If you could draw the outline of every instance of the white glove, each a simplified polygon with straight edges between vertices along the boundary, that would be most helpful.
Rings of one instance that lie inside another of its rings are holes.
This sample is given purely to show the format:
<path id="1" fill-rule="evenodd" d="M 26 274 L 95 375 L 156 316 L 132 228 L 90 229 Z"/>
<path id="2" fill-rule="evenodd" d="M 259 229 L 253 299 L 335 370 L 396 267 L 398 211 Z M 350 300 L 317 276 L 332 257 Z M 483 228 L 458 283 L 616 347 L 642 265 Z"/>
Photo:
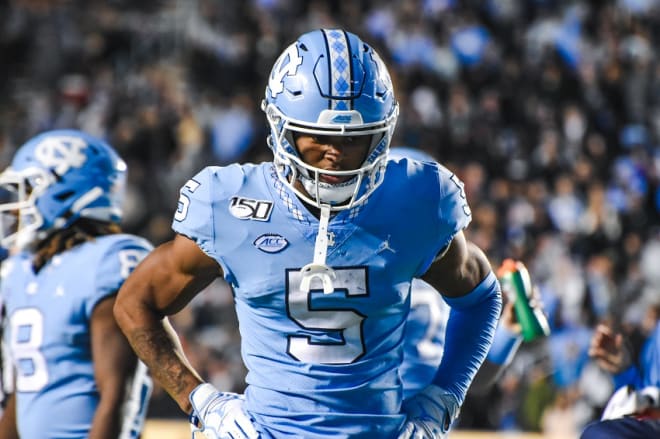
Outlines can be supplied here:
<path id="1" fill-rule="evenodd" d="M 203 383 L 196 387 L 191 393 L 189 397 L 194 411 L 190 414 L 191 429 L 194 437 L 195 432 L 202 432 L 207 439 L 258 439 L 259 435 L 254 426 L 252 420 L 243 409 L 244 396 L 239 394 L 219 391 L 212 385 L 208 383 Z"/>
<path id="2" fill-rule="evenodd" d="M 632 386 L 623 386 L 614 393 L 608 402 L 603 412 L 601 420 L 607 420 L 620 418 L 631 415 L 640 414 L 649 409 L 660 407 L 660 388 L 651 386 L 636 391 Z"/>
<path id="3" fill-rule="evenodd" d="M 435 385 L 429 385 L 419 393 L 404 401 L 402 409 L 404 413 L 408 415 L 407 421 L 397 439 L 429 439 L 444 438 L 449 430 L 451 423 L 458 417 L 460 406 L 455 396 L 449 392 Z"/>

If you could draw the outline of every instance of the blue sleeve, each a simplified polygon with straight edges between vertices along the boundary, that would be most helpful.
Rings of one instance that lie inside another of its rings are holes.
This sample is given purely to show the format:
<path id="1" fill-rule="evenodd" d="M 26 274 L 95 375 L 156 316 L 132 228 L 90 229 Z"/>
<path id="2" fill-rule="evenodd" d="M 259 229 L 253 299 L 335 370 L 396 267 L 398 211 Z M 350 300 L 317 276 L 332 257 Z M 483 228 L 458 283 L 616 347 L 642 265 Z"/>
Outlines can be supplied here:
<path id="1" fill-rule="evenodd" d="M 660 387 L 660 322 L 658 322 L 654 330 L 646 344 L 643 352 L 641 361 L 643 372 L 643 385 Z"/>
<path id="2" fill-rule="evenodd" d="M 214 229 L 212 195 L 212 180 L 213 172 L 212 168 L 206 168 L 186 182 L 180 191 L 177 209 L 173 217 L 172 228 L 175 232 L 186 236 L 194 241 L 202 250 L 208 254 L 212 251 L 212 244 L 215 236 Z"/>
<path id="3" fill-rule="evenodd" d="M 491 271 L 483 281 L 468 294 L 457 298 L 444 298 L 451 308 L 447 326 L 445 341 L 445 349 L 439 369 L 434 378 L 433 383 L 453 393 L 461 405 L 464 400 L 469 387 L 477 372 L 487 355 L 492 343 L 502 306 L 500 286 L 496 277 Z"/>
<path id="4" fill-rule="evenodd" d="M 642 350 L 638 359 L 637 364 L 613 376 L 616 388 L 626 385 L 631 385 L 637 388 L 652 386 L 660 387 L 660 322 L 658 322 L 654 330 L 644 344 Z"/>
<path id="5" fill-rule="evenodd" d="M 232 165 L 224 167 L 207 167 L 192 178 L 180 189 L 180 193 L 177 210 L 174 215 L 172 226 L 174 231 L 191 239 L 208 255 L 214 259 L 218 257 L 214 248 L 214 243 L 217 232 L 217 219 L 216 210 L 224 204 L 228 204 L 232 195 L 236 193 L 242 185 L 245 178 L 245 174 L 241 165 Z"/>
<path id="6" fill-rule="evenodd" d="M 454 234 L 468 226 L 472 219 L 470 206 L 469 207 L 464 189 L 464 183 L 452 172 L 443 166 L 438 164 L 438 172 L 441 190 L 440 192 L 439 215 L 443 222 L 450 225 L 454 230 Z"/>
<path id="7" fill-rule="evenodd" d="M 632 366 L 627 369 L 617 374 L 613 375 L 614 388 L 617 389 L 626 385 L 630 385 L 636 388 L 640 387 L 641 378 L 637 366 Z"/>
<path id="8" fill-rule="evenodd" d="M 445 238 L 439 245 L 435 253 L 421 265 L 421 270 L 415 275 L 418 277 L 425 273 L 433 262 L 438 254 L 447 248 L 456 234 L 467 227 L 472 219 L 471 212 L 464 189 L 464 184 L 456 175 L 440 164 L 433 163 L 437 168 L 437 172 L 439 188 L 438 213 L 440 228 L 438 235 Z"/>
<path id="9" fill-rule="evenodd" d="M 94 308 L 101 300 L 117 292 L 127 277 L 144 257 L 149 253 L 152 248 L 148 242 L 140 238 L 135 237 L 117 241 L 107 249 L 101 257 L 95 275 L 95 287 L 94 294 L 85 299 L 85 311 L 87 316 L 91 316 Z"/>

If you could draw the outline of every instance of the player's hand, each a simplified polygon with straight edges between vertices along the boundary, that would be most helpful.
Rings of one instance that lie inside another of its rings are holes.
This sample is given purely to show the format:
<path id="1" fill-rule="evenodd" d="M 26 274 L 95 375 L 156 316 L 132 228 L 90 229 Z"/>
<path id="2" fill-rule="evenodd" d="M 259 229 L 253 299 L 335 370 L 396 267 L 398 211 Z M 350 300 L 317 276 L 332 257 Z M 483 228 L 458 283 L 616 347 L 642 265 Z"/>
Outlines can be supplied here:
<path id="1" fill-rule="evenodd" d="M 450 427 L 452 422 L 457 418 L 459 411 L 459 404 L 454 395 L 447 391 L 435 385 L 429 385 L 419 393 L 403 402 L 403 412 L 407 414 L 408 418 L 401 433 L 399 434 L 398 439 L 423 439 L 444 438 Z"/>
<path id="2" fill-rule="evenodd" d="M 514 301 L 508 299 L 507 295 L 503 293 L 503 300 L 502 313 L 500 317 L 500 324 L 506 329 L 510 332 L 517 335 L 521 334 L 522 328 L 516 316 L 514 308 Z"/>
<path id="3" fill-rule="evenodd" d="M 196 387 L 189 396 L 193 409 L 190 419 L 193 436 L 195 432 L 199 431 L 208 439 L 258 439 L 259 435 L 254 426 L 253 421 L 243 409 L 244 396 L 235 393 L 221 392 L 207 382 Z"/>
<path id="4" fill-rule="evenodd" d="M 600 324 L 596 328 L 590 343 L 589 355 L 594 358 L 599 366 L 610 373 L 619 373 L 631 365 L 631 356 L 625 344 L 622 334 L 615 332 L 606 325 Z"/>

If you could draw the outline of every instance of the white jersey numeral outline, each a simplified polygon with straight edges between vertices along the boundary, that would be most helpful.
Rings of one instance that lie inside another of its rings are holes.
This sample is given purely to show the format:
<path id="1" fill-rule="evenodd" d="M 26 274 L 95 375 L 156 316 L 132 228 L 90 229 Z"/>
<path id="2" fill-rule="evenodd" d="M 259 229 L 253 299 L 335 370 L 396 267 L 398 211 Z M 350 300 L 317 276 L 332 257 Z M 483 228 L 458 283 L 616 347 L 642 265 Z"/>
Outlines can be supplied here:
<path id="1" fill-rule="evenodd" d="M 175 220 L 180 222 L 184 220 L 187 216 L 190 203 L 190 198 L 184 193 L 184 189 L 186 189 L 191 193 L 195 192 L 200 185 L 201 184 L 193 179 L 189 179 L 186 183 L 182 189 L 180 195 L 178 202 L 177 210 L 174 215 Z"/>
<path id="2" fill-rule="evenodd" d="M 120 276 L 124 279 L 126 279 L 134 269 L 142 260 L 147 255 L 148 251 L 144 250 L 136 249 L 127 249 L 117 252 L 118 256 L 120 265 Z"/>
<path id="3" fill-rule="evenodd" d="M 321 285 L 312 288 L 308 294 L 300 289 L 301 270 L 287 270 L 286 296 L 288 316 L 302 328 L 316 335 L 289 335 L 287 353 L 298 361 L 320 364 L 350 364 L 365 354 L 363 331 L 363 323 L 366 316 L 354 309 L 346 307 L 328 308 L 314 307 L 312 294 L 323 296 L 323 289 Z M 368 296 L 366 267 L 352 267 L 350 268 L 335 268 L 337 277 L 333 282 L 335 290 L 332 294 L 344 294 L 348 303 L 352 298 Z M 333 337 L 333 341 L 326 341 L 328 337 Z"/>
<path id="4" fill-rule="evenodd" d="M 16 367 L 16 392 L 36 392 L 40 390 L 48 383 L 49 377 L 46 360 L 41 351 L 43 340 L 43 314 L 36 308 L 23 308 L 15 311 L 11 316 L 9 322 L 11 329 L 10 348 L 12 358 Z"/>

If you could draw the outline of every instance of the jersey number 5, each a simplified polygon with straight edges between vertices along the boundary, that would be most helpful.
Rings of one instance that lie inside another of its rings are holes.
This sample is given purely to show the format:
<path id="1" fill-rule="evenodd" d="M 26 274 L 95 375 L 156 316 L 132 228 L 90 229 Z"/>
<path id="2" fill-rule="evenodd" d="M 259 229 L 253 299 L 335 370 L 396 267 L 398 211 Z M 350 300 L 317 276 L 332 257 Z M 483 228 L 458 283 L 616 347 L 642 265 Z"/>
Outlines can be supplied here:
<path id="1" fill-rule="evenodd" d="M 180 192 L 180 196 L 178 202 L 177 210 L 174 215 L 174 219 L 180 222 L 184 220 L 187 216 L 190 203 L 190 199 L 184 192 L 185 189 L 191 193 L 193 193 L 201 184 L 192 179 L 189 179 Z"/>
<path id="2" fill-rule="evenodd" d="M 344 306 L 343 302 L 350 302 L 351 298 L 363 297 L 368 295 L 366 280 L 366 267 L 358 268 L 335 268 L 337 278 L 333 281 L 335 289 L 331 295 L 324 295 L 320 286 L 318 290 L 312 290 L 308 293 L 303 292 L 299 287 L 301 279 L 301 270 L 287 270 L 286 295 L 288 316 L 310 335 L 288 335 L 288 354 L 297 360 L 310 363 L 337 364 L 349 364 L 361 357 L 365 351 L 363 336 L 363 322 L 366 317 L 355 309 Z M 328 305 L 319 304 L 325 298 Z"/>

